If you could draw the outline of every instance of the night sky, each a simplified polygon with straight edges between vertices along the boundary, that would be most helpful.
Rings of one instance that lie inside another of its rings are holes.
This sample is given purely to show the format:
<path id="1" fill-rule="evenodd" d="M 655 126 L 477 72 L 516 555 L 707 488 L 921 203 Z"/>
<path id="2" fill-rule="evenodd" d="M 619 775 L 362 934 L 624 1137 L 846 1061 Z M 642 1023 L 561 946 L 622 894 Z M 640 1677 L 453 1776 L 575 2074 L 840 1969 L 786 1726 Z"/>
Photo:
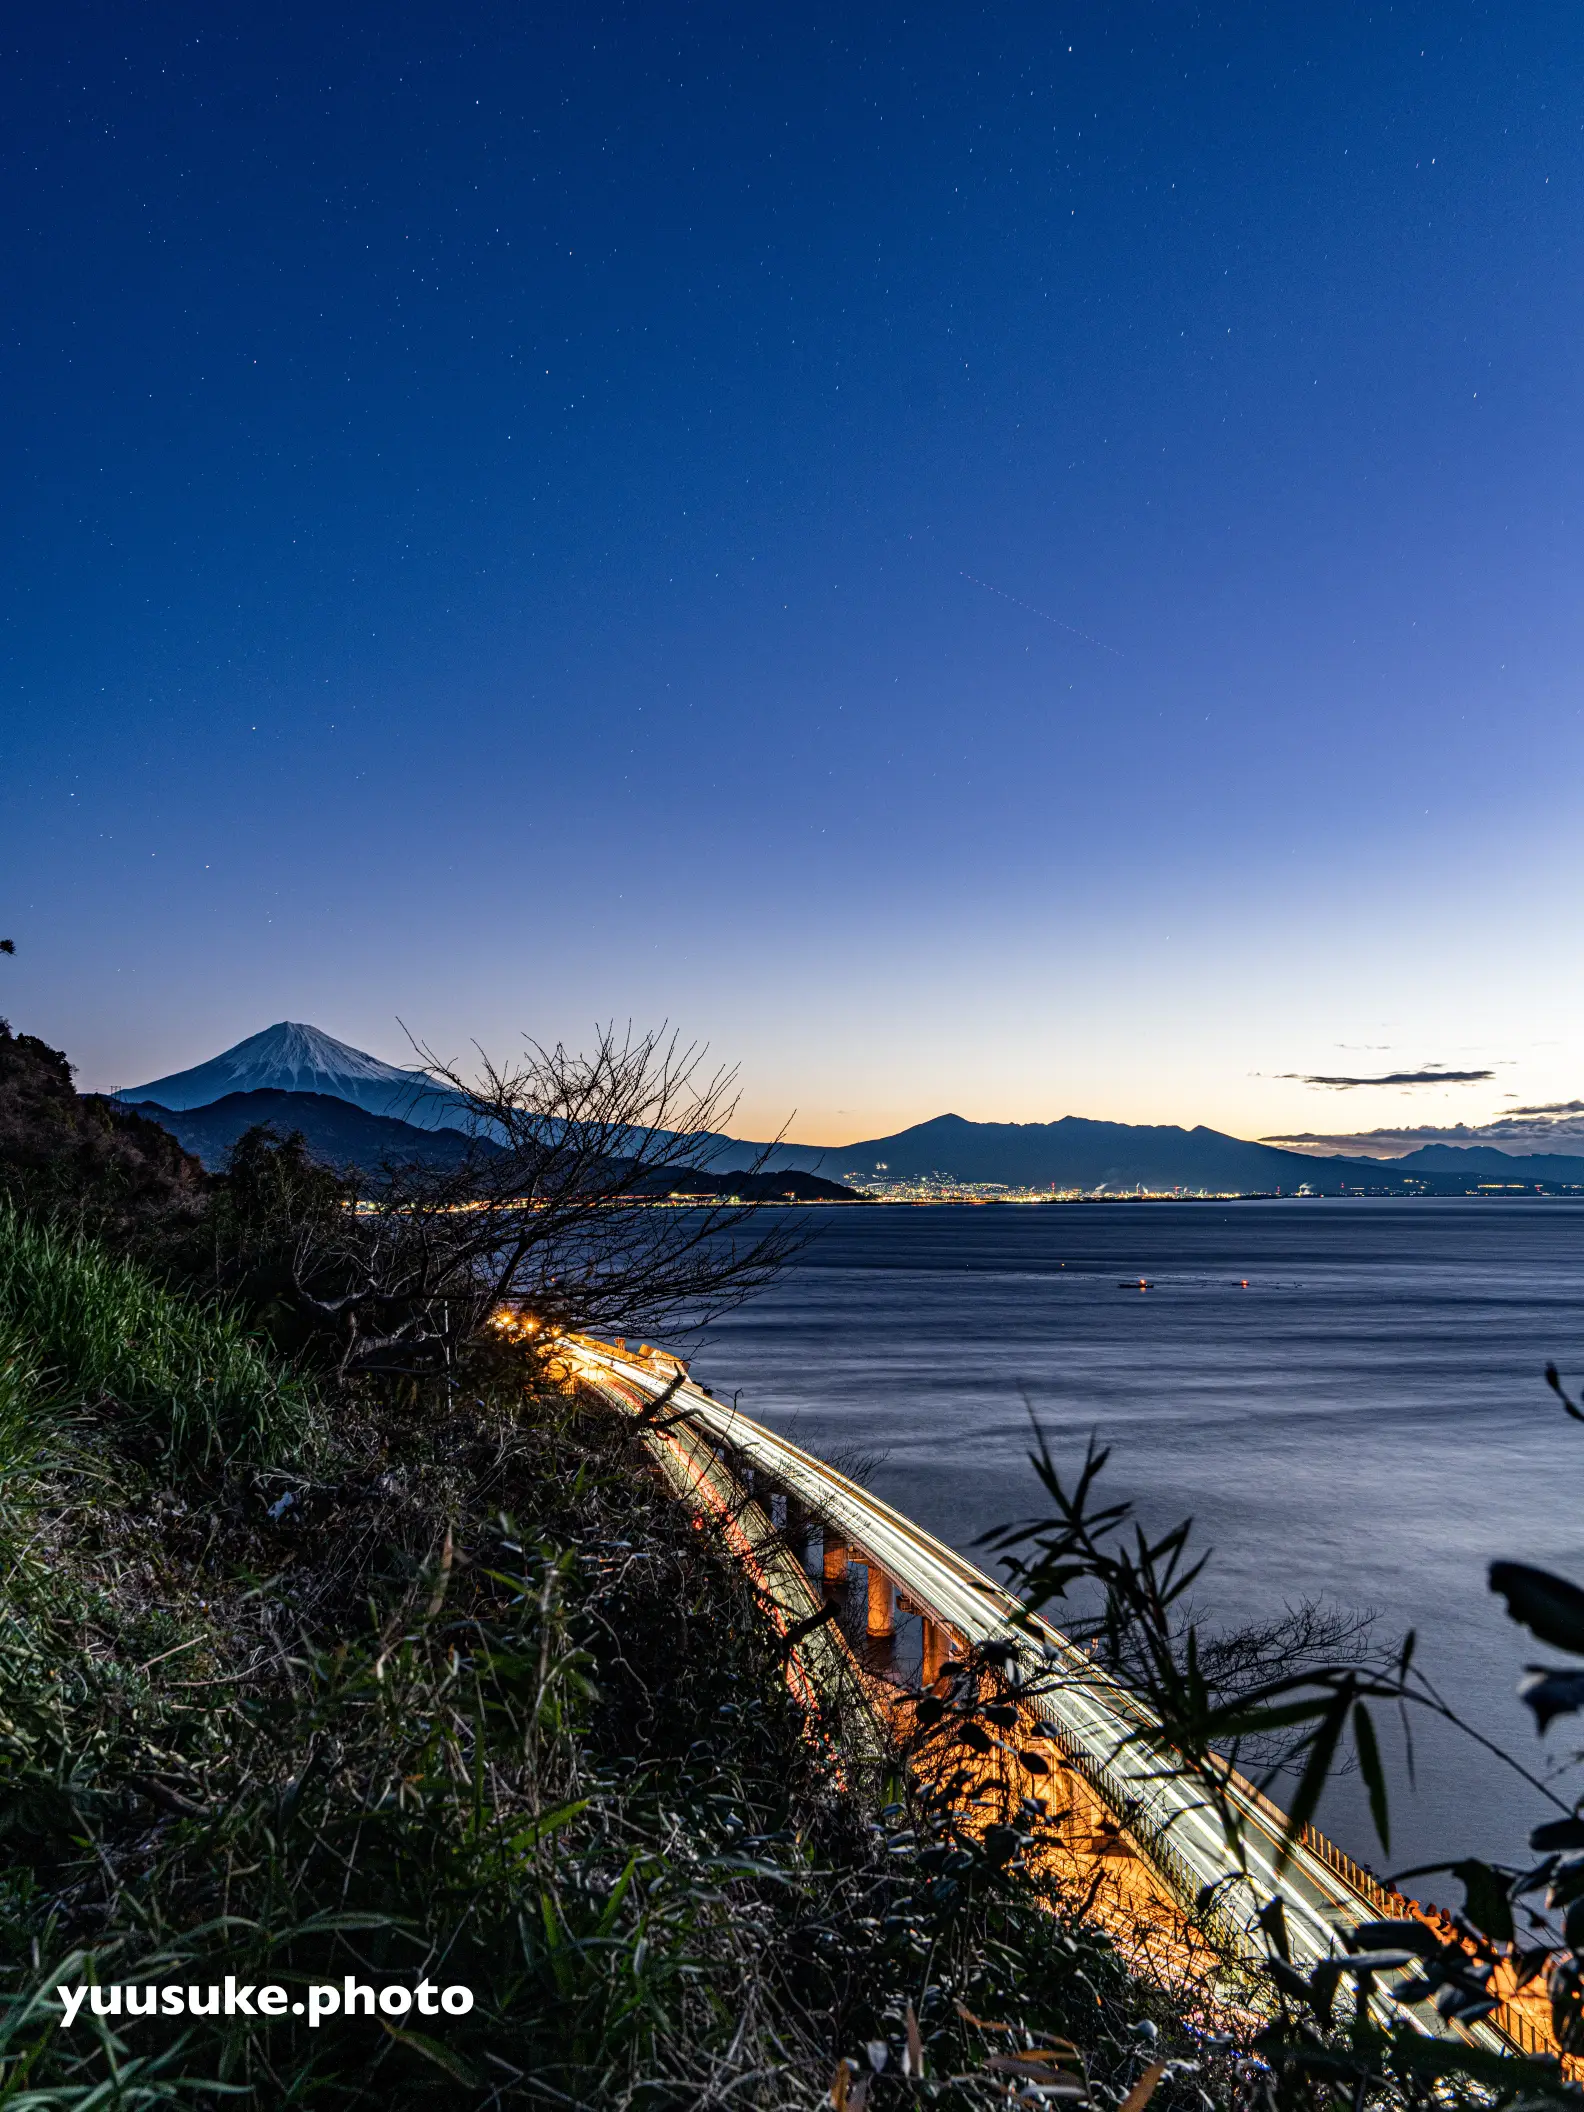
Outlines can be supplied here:
<path id="1" fill-rule="evenodd" d="M 1584 397 L 1584 14 L 1574 6 L 741 6 L 84 8 L 10 13 L 1 107 L 4 770 L 0 785 L 0 1010 L 73 1053 L 84 1086 L 137 1083 L 287 1017 L 405 1062 L 404 1024 L 447 1054 L 667 1017 L 744 1066 L 742 1129 L 835 1142 L 922 1118 L 1200 1120 L 1247 1135 L 1481 1122 L 1577 1093 Z M 1418 1085 L 1306 1084 L 1422 1072 Z"/>

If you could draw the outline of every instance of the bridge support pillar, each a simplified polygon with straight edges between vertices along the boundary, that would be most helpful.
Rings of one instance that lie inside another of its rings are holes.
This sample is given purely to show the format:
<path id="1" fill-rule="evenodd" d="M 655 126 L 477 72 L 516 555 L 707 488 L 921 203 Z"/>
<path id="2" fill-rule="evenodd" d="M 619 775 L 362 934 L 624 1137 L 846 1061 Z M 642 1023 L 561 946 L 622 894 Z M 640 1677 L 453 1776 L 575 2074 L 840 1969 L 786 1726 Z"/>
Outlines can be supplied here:
<path id="1" fill-rule="evenodd" d="M 921 1671 L 921 1685 L 927 1689 L 933 1687 L 940 1677 L 951 1647 L 951 1633 L 926 1617 L 923 1622 L 923 1645 Z"/>
<path id="2" fill-rule="evenodd" d="M 806 1509 L 794 1494 L 788 1492 L 785 1497 L 785 1519 L 782 1529 L 785 1542 L 798 1561 L 806 1566 L 810 1531 L 810 1520 Z"/>
<path id="3" fill-rule="evenodd" d="M 823 1532 L 823 1580 L 828 1593 L 832 1593 L 844 1586 L 848 1565 L 849 1550 L 844 1540 L 828 1525 Z"/>
<path id="4" fill-rule="evenodd" d="M 868 1585 L 867 1633 L 873 1638 L 892 1638 L 896 1632 L 896 1590 L 892 1579 L 871 1559 L 867 1565 Z"/>

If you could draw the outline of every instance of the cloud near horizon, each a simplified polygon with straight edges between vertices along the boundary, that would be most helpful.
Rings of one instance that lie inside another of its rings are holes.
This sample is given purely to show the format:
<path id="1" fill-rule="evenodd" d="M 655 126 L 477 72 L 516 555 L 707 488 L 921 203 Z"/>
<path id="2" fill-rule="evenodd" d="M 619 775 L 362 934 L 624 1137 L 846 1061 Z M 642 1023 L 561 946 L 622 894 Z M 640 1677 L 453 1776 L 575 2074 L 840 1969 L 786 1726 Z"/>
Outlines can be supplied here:
<path id="1" fill-rule="evenodd" d="M 1431 1066 L 1415 1071 L 1403 1071 L 1371 1076 L 1277 1073 L 1280 1078 L 1299 1081 L 1311 1086 L 1339 1089 L 1366 1087 L 1406 1087 L 1484 1082 L 1495 1077 L 1492 1069 L 1451 1070 Z"/>
<path id="2" fill-rule="evenodd" d="M 1554 1151 L 1575 1156 L 1584 1154 L 1584 1100 L 1572 1100 L 1535 1107 L 1514 1109 L 1484 1124 L 1424 1125 L 1341 1134 L 1303 1132 L 1263 1137 L 1266 1144 L 1318 1154 L 1339 1152 L 1378 1158 L 1399 1156 L 1425 1145 L 1440 1143 L 1465 1146 L 1485 1145 L 1516 1156 Z"/>

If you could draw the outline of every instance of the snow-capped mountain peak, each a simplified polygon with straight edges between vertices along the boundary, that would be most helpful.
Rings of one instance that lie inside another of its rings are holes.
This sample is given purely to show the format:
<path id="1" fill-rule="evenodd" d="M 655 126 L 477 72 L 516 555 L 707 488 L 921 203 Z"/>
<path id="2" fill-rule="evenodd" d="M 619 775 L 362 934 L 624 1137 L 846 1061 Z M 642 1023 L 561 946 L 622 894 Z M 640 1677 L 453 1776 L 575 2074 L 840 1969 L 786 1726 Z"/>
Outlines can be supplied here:
<path id="1" fill-rule="evenodd" d="M 447 1126 L 454 1117 L 451 1094 L 431 1082 L 421 1070 L 398 1068 L 355 1048 L 308 1023 L 280 1022 L 242 1041 L 200 1065 L 121 1092 L 126 1101 L 151 1101 L 174 1112 L 208 1105 L 232 1093 L 269 1089 L 330 1095 L 379 1115 L 392 1116 L 426 1127 Z"/>

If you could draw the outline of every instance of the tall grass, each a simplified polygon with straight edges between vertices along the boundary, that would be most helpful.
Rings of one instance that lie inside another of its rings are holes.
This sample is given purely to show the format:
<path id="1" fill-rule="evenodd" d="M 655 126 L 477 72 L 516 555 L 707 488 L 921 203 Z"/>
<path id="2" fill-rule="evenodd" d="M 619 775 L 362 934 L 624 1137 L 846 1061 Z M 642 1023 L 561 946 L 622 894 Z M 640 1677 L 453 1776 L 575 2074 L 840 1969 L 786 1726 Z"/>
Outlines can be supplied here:
<path id="1" fill-rule="evenodd" d="M 311 1396 L 301 1381 L 279 1369 L 233 1314 L 170 1292 L 136 1264 L 115 1258 L 79 1232 L 27 1219 L 0 1202 L 0 1339 L 25 1342 L 28 1355 L 5 1378 L 5 1349 L 0 1345 L 0 1465 L 10 1424 L 23 1416 L 23 1395 L 38 1402 L 38 1371 L 63 1410 L 86 1409 L 119 1418 L 173 1464 L 260 1463 L 281 1458 L 305 1441 L 311 1420 Z"/>
<path id="2" fill-rule="evenodd" d="M 44 1398 L 36 1360 L 19 1333 L 0 1324 L 0 1506 L 18 1476 L 36 1457 L 40 1442 Z"/>

